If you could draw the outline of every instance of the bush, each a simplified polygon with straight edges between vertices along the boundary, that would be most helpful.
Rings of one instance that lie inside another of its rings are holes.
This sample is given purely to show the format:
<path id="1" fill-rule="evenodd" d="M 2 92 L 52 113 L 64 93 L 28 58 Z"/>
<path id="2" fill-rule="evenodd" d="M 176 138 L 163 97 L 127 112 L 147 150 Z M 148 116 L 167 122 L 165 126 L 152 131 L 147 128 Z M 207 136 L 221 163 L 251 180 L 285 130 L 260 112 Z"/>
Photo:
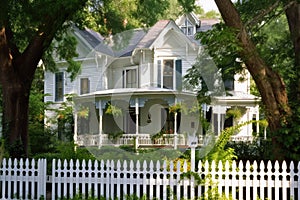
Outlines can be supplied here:
<path id="1" fill-rule="evenodd" d="M 253 141 L 231 141 L 225 146 L 228 148 L 233 148 L 237 156 L 237 160 L 247 161 L 247 160 L 251 161 L 258 160 L 256 161 L 263 160 L 272 160 L 271 155 L 272 155 L 271 148 L 272 150 L 271 145 L 272 145 L 270 140 L 263 140 L 259 138 Z"/>

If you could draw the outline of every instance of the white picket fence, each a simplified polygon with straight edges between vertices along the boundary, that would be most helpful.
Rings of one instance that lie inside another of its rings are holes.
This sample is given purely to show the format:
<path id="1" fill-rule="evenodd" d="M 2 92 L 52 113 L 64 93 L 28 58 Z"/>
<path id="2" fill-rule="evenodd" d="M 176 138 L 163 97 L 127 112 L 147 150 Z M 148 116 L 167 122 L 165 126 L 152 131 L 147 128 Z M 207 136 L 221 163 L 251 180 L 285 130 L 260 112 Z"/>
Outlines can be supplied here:
<path id="1" fill-rule="evenodd" d="M 86 198 L 92 196 L 96 198 L 102 196 L 108 199 L 123 199 L 128 195 L 144 196 L 148 199 L 196 199 L 202 196 L 208 196 L 214 193 L 227 196 L 233 199 L 273 199 L 278 200 L 291 199 L 295 200 L 300 199 L 300 161 L 296 167 L 292 161 L 288 166 L 286 162 L 265 163 L 235 162 L 217 163 L 199 162 L 194 172 L 191 172 L 189 163 L 185 162 L 183 164 L 164 161 L 163 163 L 158 162 L 108 161 L 71 161 L 52 160 L 52 174 L 47 176 L 46 171 L 47 163 L 45 159 L 33 160 L 19 160 L 3 159 L 0 171 L 0 179 L 1 199 L 38 199 L 42 197 L 46 198 L 46 193 L 51 193 L 48 198 L 51 199 L 59 199 L 63 197 L 70 199 L 77 194 L 83 194 L 82 198 Z M 198 184 L 197 180 L 201 180 Z"/>
<path id="2" fill-rule="evenodd" d="M 23 159 L 19 160 L 15 159 L 14 160 L 10 159 L 3 159 L 2 164 L 0 170 L 0 181 L 1 199 L 38 199 L 43 196 L 45 197 L 46 189 L 46 177 L 47 179 L 46 170 L 47 164 L 45 159 L 40 159 L 36 162 L 34 159 L 30 161 L 27 158 L 24 162 Z"/>

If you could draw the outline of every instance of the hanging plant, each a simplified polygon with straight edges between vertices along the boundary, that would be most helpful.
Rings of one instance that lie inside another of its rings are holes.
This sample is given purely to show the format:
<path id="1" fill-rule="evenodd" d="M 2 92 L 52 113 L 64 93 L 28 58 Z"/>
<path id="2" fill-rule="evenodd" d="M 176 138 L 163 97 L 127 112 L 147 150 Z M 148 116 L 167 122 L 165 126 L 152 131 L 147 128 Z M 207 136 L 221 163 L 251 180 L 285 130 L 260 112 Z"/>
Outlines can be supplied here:
<path id="1" fill-rule="evenodd" d="M 77 113 L 77 114 L 79 118 L 86 118 L 84 119 L 88 118 L 89 112 L 89 107 L 81 106 L 80 107 Z"/>
<path id="2" fill-rule="evenodd" d="M 259 121 L 259 124 L 264 128 L 268 127 L 268 121 L 265 119 L 263 119 Z"/>
<path id="3" fill-rule="evenodd" d="M 105 114 L 107 114 L 115 116 L 115 117 L 122 116 L 122 110 L 116 106 L 112 105 L 113 104 L 108 104 L 108 106 L 105 112 Z"/>
<path id="4" fill-rule="evenodd" d="M 201 107 L 196 103 L 195 103 L 192 105 L 193 106 L 188 109 L 186 114 L 193 115 L 197 115 L 198 114 L 199 115 Z"/>
<path id="5" fill-rule="evenodd" d="M 188 110 L 187 107 L 182 103 L 177 103 L 171 106 L 169 106 L 169 113 L 176 113 L 181 112 L 185 114 L 189 111 Z"/>
<path id="6" fill-rule="evenodd" d="M 228 118 L 233 117 L 233 119 L 238 120 L 245 114 L 246 110 L 246 108 L 239 107 L 236 107 L 232 108 L 228 110 L 227 110 L 226 114 L 226 118 Z"/>

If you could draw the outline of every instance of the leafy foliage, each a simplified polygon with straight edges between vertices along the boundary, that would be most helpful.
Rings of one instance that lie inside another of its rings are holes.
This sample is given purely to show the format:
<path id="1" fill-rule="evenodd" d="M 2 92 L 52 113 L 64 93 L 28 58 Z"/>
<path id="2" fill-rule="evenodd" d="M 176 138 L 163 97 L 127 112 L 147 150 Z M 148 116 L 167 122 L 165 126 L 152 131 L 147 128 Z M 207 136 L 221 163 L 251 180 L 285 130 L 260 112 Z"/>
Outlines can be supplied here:
<path id="1" fill-rule="evenodd" d="M 263 160 L 267 161 L 269 160 L 273 160 L 272 156 L 271 147 L 272 144 L 270 140 L 263 140 L 259 138 L 255 139 L 257 140 L 251 141 L 235 141 L 237 142 L 231 141 L 227 143 L 226 148 L 232 148 L 236 152 L 237 160 L 241 160 L 245 161 L 248 160 L 251 162 L 255 160 Z"/>
<path id="2" fill-rule="evenodd" d="M 230 141 L 230 137 L 240 130 L 241 127 L 250 123 L 254 123 L 251 121 L 243 123 L 242 123 L 238 125 L 230 127 L 227 128 L 222 131 L 219 137 L 216 141 L 213 147 L 203 159 L 203 160 L 207 160 L 211 162 L 211 161 L 215 160 L 217 162 L 221 160 L 222 161 L 225 163 L 226 160 L 230 160 L 229 161 L 237 158 L 236 154 L 233 148 L 226 146 L 229 141 Z"/>
<path id="3" fill-rule="evenodd" d="M 213 29 L 209 30 L 205 32 L 201 32 L 197 34 L 197 38 L 201 40 L 201 41 L 205 46 L 206 54 L 210 56 L 213 62 L 221 71 L 222 76 L 222 80 L 227 80 L 232 78 L 234 74 L 243 70 L 242 63 L 239 59 L 238 53 L 241 49 L 241 48 L 234 33 L 237 31 L 225 26 L 222 22 L 213 26 Z"/>

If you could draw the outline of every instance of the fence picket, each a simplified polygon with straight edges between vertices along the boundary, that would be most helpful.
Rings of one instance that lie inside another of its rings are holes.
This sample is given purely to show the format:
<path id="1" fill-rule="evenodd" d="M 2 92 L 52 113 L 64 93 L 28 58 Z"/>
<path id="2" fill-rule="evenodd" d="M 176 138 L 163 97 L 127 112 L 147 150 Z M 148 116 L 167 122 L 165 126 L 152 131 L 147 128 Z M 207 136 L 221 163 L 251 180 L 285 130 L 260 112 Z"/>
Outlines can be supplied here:
<path id="1" fill-rule="evenodd" d="M 119 200 L 121 196 L 121 186 L 123 183 L 121 177 L 121 173 L 125 173 L 121 171 L 121 164 L 119 159 L 117 162 L 117 172 L 116 170 L 117 178 L 116 176 L 117 180 L 116 185 L 117 183 L 116 189 L 117 187 L 116 196 Z"/>
<path id="2" fill-rule="evenodd" d="M 149 176 L 150 174 L 149 181 L 150 181 L 149 186 L 149 195 L 150 199 L 153 199 L 154 195 L 153 192 L 154 194 L 153 190 L 154 180 L 153 176 L 154 172 L 154 164 L 152 160 L 151 159 L 149 166 Z"/>
<path id="3" fill-rule="evenodd" d="M 273 188 L 272 179 L 272 173 L 273 175 L 272 170 L 272 168 L 271 161 L 268 161 L 267 166 L 267 176 L 268 174 L 267 182 L 267 192 L 268 198 L 271 198 L 272 200 L 272 186 Z"/>
<path id="4" fill-rule="evenodd" d="M 156 166 L 156 170 L 158 173 L 156 175 L 156 188 L 155 193 L 156 191 L 156 197 L 160 199 L 160 184 L 161 186 L 160 177 L 160 172 L 161 168 L 160 163 L 161 162 L 157 161 Z"/>
<path id="5" fill-rule="evenodd" d="M 244 168 L 243 163 L 241 160 L 238 165 L 238 178 L 239 176 L 238 183 L 239 187 L 238 188 L 238 193 L 239 191 L 238 198 L 240 199 L 244 199 L 243 195 L 244 179 Z"/>
<path id="6" fill-rule="evenodd" d="M 146 193 L 147 191 L 147 185 L 149 185 L 149 182 L 147 182 L 148 177 L 147 179 L 147 177 L 149 173 L 148 172 L 147 167 L 147 163 L 144 159 L 143 164 L 143 180 L 142 184 L 143 188 L 143 193 Z"/>
<path id="7" fill-rule="evenodd" d="M 182 181 L 180 176 L 181 174 L 181 164 L 179 160 L 178 160 L 176 164 L 176 181 L 177 185 L 176 192 L 177 200 L 178 200 L 182 199 L 180 198 L 181 196 L 181 186 L 183 183 L 183 179 Z"/>
<path id="8" fill-rule="evenodd" d="M 235 159 L 232 163 L 232 167 L 231 165 L 232 169 L 231 173 L 232 175 L 231 183 L 232 187 L 232 199 L 236 199 L 236 194 L 237 180 L 236 181 L 237 173 L 237 167 Z"/>
<path id="9" fill-rule="evenodd" d="M 105 171 L 106 175 L 106 199 L 108 200 L 110 195 L 110 186 L 109 188 L 110 183 L 111 169 L 110 165 L 110 161 L 108 160 L 107 159 L 106 166 L 106 173 Z"/>
<path id="10" fill-rule="evenodd" d="M 104 168 L 104 160 L 101 160 L 100 165 L 100 196 L 104 196 L 104 192 L 105 190 L 104 191 L 105 181 L 105 172 L 106 172 Z"/>
<path id="11" fill-rule="evenodd" d="M 265 165 L 263 161 L 261 161 L 260 164 L 259 168 L 260 170 L 260 174 L 259 172 L 260 179 L 259 183 L 260 187 L 260 197 L 261 199 L 265 199 L 265 194 L 264 190 L 266 186 L 265 171 Z"/>
<path id="12" fill-rule="evenodd" d="M 255 160 L 252 166 L 253 169 L 252 174 L 253 177 L 252 181 L 253 189 L 252 198 L 255 199 L 256 199 L 258 195 L 257 190 L 257 186 L 259 186 L 259 183 L 257 178 L 258 174 L 258 165 L 256 161 Z"/>
<path id="13" fill-rule="evenodd" d="M 299 198 L 300 196 L 300 189 L 299 191 L 300 185 L 300 162 L 298 162 L 297 171 L 297 176 L 296 174 L 297 178 L 297 181 L 294 182 L 298 183 L 297 188 L 298 188 L 298 192 L 297 193 Z"/>
<path id="14" fill-rule="evenodd" d="M 204 191 L 206 191 L 204 195 L 205 195 L 205 198 L 208 198 L 208 193 L 209 187 L 211 180 L 209 179 L 212 179 L 212 175 L 209 169 L 209 163 L 206 159 L 205 164 L 204 177 L 208 177 L 204 179 L 205 183 L 205 187 Z"/>
<path id="15" fill-rule="evenodd" d="M 225 185 L 223 181 L 223 166 L 222 161 L 219 161 L 218 164 L 218 166 L 216 170 L 217 172 L 217 176 L 216 174 L 218 181 L 217 180 L 218 189 L 218 193 L 221 194 L 222 194 L 222 187 Z"/>
<path id="16" fill-rule="evenodd" d="M 248 187 L 246 186 L 250 186 L 254 183 L 251 183 L 251 169 L 250 162 L 248 159 L 246 162 L 246 169 L 245 173 L 246 181 L 245 179 L 246 193 L 246 200 L 250 200 L 251 198 L 250 193 L 251 195 L 250 191 L 250 187 Z"/>
<path id="17" fill-rule="evenodd" d="M 275 196 L 275 200 L 279 200 L 279 191 L 281 184 L 280 186 L 279 176 L 279 172 L 280 174 L 279 169 L 279 165 L 278 161 L 275 162 L 274 171 L 274 180 Z"/>
<path id="18" fill-rule="evenodd" d="M 288 185 L 287 176 L 288 178 L 287 170 L 287 166 L 286 161 L 283 161 L 282 166 L 282 171 L 281 175 L 282 179 L 282 200 L 287 200 L 287 188 L 289 187 Z"/>

